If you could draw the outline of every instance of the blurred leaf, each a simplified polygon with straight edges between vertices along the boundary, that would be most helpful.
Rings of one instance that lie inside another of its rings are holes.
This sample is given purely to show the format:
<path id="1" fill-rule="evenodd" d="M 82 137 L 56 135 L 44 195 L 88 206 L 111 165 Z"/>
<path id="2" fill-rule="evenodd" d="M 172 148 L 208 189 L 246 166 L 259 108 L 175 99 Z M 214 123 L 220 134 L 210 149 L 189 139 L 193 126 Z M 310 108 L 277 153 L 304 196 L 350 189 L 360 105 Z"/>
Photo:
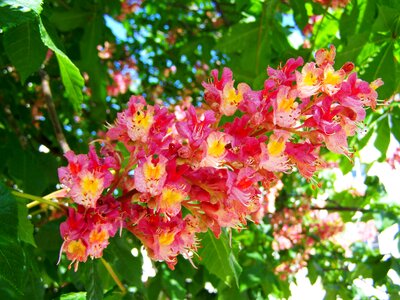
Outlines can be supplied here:
<path id="1" fill-rule="evenodd" d="M 375 140 L 374 145 L 381 153 L 381 158 L 380 156 L 379 161 L 384 161 L 386 158 L 386 154 L 389 146 L 390 140 L 390 134 L 389 121 L 387 116 L 386 116 L 377 123 L 377 128 L 376 132 L 377 136 Z"/>
<path id="2" fill-rule="evenodd" d="M 91 14 L 90 12 L 77 9 L 72 9 L 67 11 L 63 10 L 53 10 L 49 19 L 60 31 L 68 31 L 72 30 L 76 28 L 83 27 L 86 25 Z"/>
<path id="3" fill-rule="evenodd" d="M 79 70 L 65 54 L 55 44 L 49 35 L 44 26 L 41 19 L 39 19 L 39 27 L 42 40 L 45 45 L 55 52 L 59 65 L 63 84 L 64 84 L 67 94 L 76 111 L 81 111 L 81 104 L 83 100 L 82 89 L 84 85 L 84 80 Z"/>
<path id="4" fill-rule="evenodd" d="M 389 259 L 385 261 L 381 261 L 373 265 L 372 272 L 372 277 L 375 283 L 379 285 L 383 283 L 385 278 L 386 278 L 387 274 L 390 269 L 392 264 L 392 260 L 390 259 Z"/>
<path id="5" fill-rule="evenodd" d="M 358 151 L 364 148 L 367 144 L 371 137 L 374 132 L 375 131 L 371 128 L 370 128 L 365 136 L 361 138 L 362 139 L 356 141 L 356 145 L 355 145 Z"/>
<path id="6" fill-rule="evenodd" d="M 95 12 L 90 21 L 86 23 L 84 34 L 80 43 L 81 59 L 80 68 L 88 73 L 89 77 L 89 83 L 91 90 L 92 99 L 98 103 L 105 103 L 106 96 L 106 88 L 108 75 L 105 66 L 100 61 L 98 54 L 97 46 L 104 42 L 103 32 L 105 31 L 105 25 L 103 16 Z"/>
<path id="7" fill-rule="evenodd" d="M 34 228 L 31 222 L 28 218 L 28 208 L 27 208 L 25 203 L 18 203 L 18 236 L 20 240 L 27 243 L 33 245 L 31 246 L 37 247 L 33 236 Z"/>
<path id="8" fill-rule="evenodd" d="M 60 296 L 60 300 L 86 300 L 86 292 L 75 292 L 77 293 L 72 293 L 64 294 Z"/>
<path id="9" fill-rule="evenodd" d="M 392 113 L 390 114 L 391 126 L 391 132 L 398 142 L 400 142 L 400 129 L 399 131 L 400 125 L 400 108 L 399 106 L 395 106 L 397 107 L 394 107 Z"/>
<path id="10" fill-rule="evenodd" d="M 202 258 L 201 263 L 207 268 L 209 272 L 216 275 L 223 281 L 229 285 L 231 280 L 235 280 L 237 286 L 239 286 L 239 276 L 242 270 L 235 257 L 229 245 L 227 238 L 225 234 L 221 234 L 219 239 L 215 238 L 215 237 L 211 231 L 209 231 L 202 236 L 202 240 L 203 248 L 199 252 L 200 257 Z"/>
<path id="11" fill-rule="evenodd" d="M 354 163 L 351 160 L 346 157 L 342 157 L 340 160 L 339 165 L 340 169 L 344 175 L 345 175 L 350 172 L 353 168 L 354 167 Z"/>
<path id="12" fill-rule="evenodd" d="M 301 31 L 308 23 L 308 15 L 305 6 L 305 2 L 296 0 L 290 0 L 290 4 L 293 10 L 293 15 L 296 21 L 296 22 L 300 29 Z"/>
<path id="13" fill-rule="evenodd" d="M 3 41 L 5 50 L 9 58 L 20 74 L 22 82 L 25 82 L 28 76 L 32 74 L 33 72 L 38 71 L 46 55 L 46 48 L 41 40 L 38 28 L 38 24 L 35 22 L 27 22 L 12 28 L 11 28 L 5 32 Z"/>

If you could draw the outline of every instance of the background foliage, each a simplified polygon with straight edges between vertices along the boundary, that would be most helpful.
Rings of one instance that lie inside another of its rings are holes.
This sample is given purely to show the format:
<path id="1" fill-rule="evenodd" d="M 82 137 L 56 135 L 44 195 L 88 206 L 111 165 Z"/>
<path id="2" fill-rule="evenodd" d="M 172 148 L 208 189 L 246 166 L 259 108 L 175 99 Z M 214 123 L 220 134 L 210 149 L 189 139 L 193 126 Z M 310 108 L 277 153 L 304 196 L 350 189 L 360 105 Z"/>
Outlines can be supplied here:
<path id="1" fill-rule="evenodd" d="M 128 234 L 115 238 L 105 252 L 104 259 L 81 264 L 78 273 L 68 269 L 65 260 L 56 266 L 62 241 L 59 234 L 59 224 L 65 219 L 61 211 L 38 198 L 54 191 L 58 182 L 57 168 L 65 164 L 61 131 L 71 149 L 78 153 L 86 152 L 88 143 L 113 120 L 132 94 L 144 94 L 149 103 L 163 103 L 170 106 L 182 101 L 201 102 L 202 89 L 201 82 L 207 80 L 211 69 L 229 66 L 235 75 L 236 82 L 245 82 L 256 88 L 262 88 L 267 66 L 276 67 L 291 57 L 301 56 L 310 60 L 315 50 L 333 44 L 337 47 L 336 68 L 348 61 L 354 62 L 361 78 L 368 82 L 381 77 L 386 84 L 378 90 L 382 102 L 375 111 L 368 111 L 365 134 L 354 137 L 350 144 L 357 151 L 371 142 L 380 152 L 379 161 L 384 163 L 391 138 L 400 141 L 400 111 L 398 94 L 400 86 L 400 2 L 396 0 L 353 0 L 343 8 L 333 9 L 311 1 L 288 0 L 154 1 L 135 1 L 69 0 L 1 0 L 0 5 L 0 171 L 0 299 L 102 299 L 166 299 L 201 298 L 262 299 L 272 296 L 285 299 L 290 296 L 290 283 L 296 280 L 292 273 L 285 277 L 275 271 L 277 267 L 307 250 L 304 244 L 282 251 L 273 250 L 275 228 L 271 222 L 272 215 L 267 215 L 261 225 L 250 224 L 247 231 L 224 233 L 218 241 L 210 233 L 204 234 L 196 270 L 184 259 L 180 260 L 175 271 L 171 271 L 162 263 L 155 263 L 156 276 L 142 281 L 143 255 L 132 256 L 131 249 L 140 249 L 140 243 Z M 371 278 L 373 286 L 380 287 L 389 297 L 398 297 L 400 287 L 387 276 L 389 271 L 400 272 L 400 262 L 390 255 L 383 256 L 375 244 L 355 243 L 351 245 L 352 255 L 346 255 L 344 249 L 331 241 L 321 239 L 306 258 L 309 279 L 313 283 L 320 279 L 327 299 L 363 297 L 353 280 Z M 286 208 L 296 211 L 308 199 L 329 195 L 328 209 L 338 211 L 345 222 L 375 220 L 379 231 L 399 222 L 399 206 L 383 202 L 384 188 L 376 177 L 364 176 L 366 187 L 365 195 L 357 195 L 352 189 L 337 193 L 333 188 L 334 174 L 329 172 L 318 179 L 323 185 L 318 190 L 295 174 L 282 176 L 283 188 L 276 200 L 276 216 Z M 352 170 L 351 161 L 329 154 L 329 161 L 337 161 L 344 174 Z M 48 99 L 46 84 L 50 84 L 52 98 Z M 206 288 L 205 282 L 210 282 L 215 289 Z M 51 112 L 56 111 L 61 127 Z M 372 163 L 363 167 L 366 171 Z"/>

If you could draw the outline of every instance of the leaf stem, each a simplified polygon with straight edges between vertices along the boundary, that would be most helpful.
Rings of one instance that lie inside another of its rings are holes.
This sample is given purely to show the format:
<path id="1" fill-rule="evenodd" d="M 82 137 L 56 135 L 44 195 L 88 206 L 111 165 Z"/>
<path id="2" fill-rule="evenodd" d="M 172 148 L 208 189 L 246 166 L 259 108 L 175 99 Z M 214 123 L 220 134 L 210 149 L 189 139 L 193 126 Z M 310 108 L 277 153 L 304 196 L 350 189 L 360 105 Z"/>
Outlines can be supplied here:
<path id="1" fill-rule="evenodd" d="M 117 275 L 114 271 L 110 264 L 103 258 L 101 257 L 100 259 L 104 266 L 106 268 L 110 275 L 118 286 L 121 291 L 123 295 L 125 295 L 127 291 L 125 287 L 122 283 Z"/>
<path id="2" fill-rule="evenodd" d="M 28 204 L 27 205 L 28 208 L 34 207 L 36 204 L 37 206 L 36 202 L 49 205 L 50 206 L 57 207 L 55 208 L 61 209 L 61 207 L 58 203 L 51 201 L 51 200 L 36 196 L 29 194 L 24 193 L 13 190 L 11 192 L 14 196 L 25 199 L 31 200 L 34 201 Z"/>

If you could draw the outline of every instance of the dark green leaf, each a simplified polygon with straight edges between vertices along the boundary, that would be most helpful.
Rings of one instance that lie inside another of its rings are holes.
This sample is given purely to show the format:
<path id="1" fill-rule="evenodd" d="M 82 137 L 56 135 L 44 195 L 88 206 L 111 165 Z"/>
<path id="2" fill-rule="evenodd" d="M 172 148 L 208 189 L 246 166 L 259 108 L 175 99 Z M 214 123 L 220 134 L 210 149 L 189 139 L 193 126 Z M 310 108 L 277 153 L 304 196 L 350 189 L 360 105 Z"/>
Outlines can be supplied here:
<path id="1" fill-rule="evenodd" d="M 113 267 L 116 272 L 120 277 L 121 280 L 140 289 L 142 285 L 141 277 L 142 273 L 142 261 L 141 257 L 135 257 L 132 255 L 131 250 L 135 245 L 128 245 L 128 238 L 115 237 L 115 238 L 111 240 L 109 245 L 105 251 L 106 258 Z"/>
<path id="2" fill-rule="evenodd" d="M 64 31 L 69 31 L 79 27 L 83 27 L 86 25 L 91 14 L 90 12 L 77 9 L 72 9 L 67 11 L 63 10 L 58 10 L 52 11 L 50 18 L 51 23 L 53 23 L 59 30 Z"/>
<path id="3" fill-rule="evenodd" d="M 42 40 L 45 45 L 55 52 L 57 59 L 59 64 L 62 81 L 64 85 L 68 96 L 76 111 L 80 111 L 83 98 L 82 91 L 84 84 L 84 80 L 79 70 L 65 54 L 55 44 L 48 33 L 41 20 L 40 19 L 39 27 Z"/>
<path id="4" fill-rule="evenodd" d="M 98 103 L 104 103 L 106 96 L 106 88 L 108 75 L 104 65 L 101 64 L 98 54 L 97 46 L 103 43 L 104 36 L 102 36 L 105 29 L 104 18 L 100 15 L 94 15 L 94 18 L 90 22 L 86 24 L 84 34 L 80 44 L 81 58 L 80 68 L 88 73 L 89 77 L 89 83 L 92 93 L 92 99 Z"/>
<path id="5" fill-rule="evenodd" d="M 23 270 L 24 256 L 20 245 L 17 239 L 18 235 L 17 233 L 18 229 L 18 213 L 16 201 L 6 187 L 0 183 L 0 279 L 3 280 L 13 287 L 17 291 L 21 291 L 22 278 L 24 274 Z"/>
<path id="6" fill-rule="evenodd" d="M 400 142 L 400 129 L 399 131 L 400 125 L 400 107 L 398 106 L 396 107 L 394 107 L 392 113 L 390 114 L 391 126 L 391 132 L 398 142 Z"/>
<path id="7" fill-rule="evenodd" d="M 372 277 L 375 283 L 377 284 L 381 284 L 384 282 L 384 278 L 386 277 L 388 272 L 390 269 L 392 264 L 392 260 L 391 259 L 387 259 L 389 260 L 378 262 L 377 264 L 373 265 L 372 272 Z"/>
<path id="8" fill-rule="evenodd" d="M 31 10 L 35 12 L 37 15 L 41 14 L 43 1 L 41 0 L 3 0 L 0 4 L 0 6 L 10 6 L 18 9 L 24 12 L 30 11 Z"/>
<path id="9" fill-rule="evenodd" d="M 302 29 L 308 24 L 308 15 L 305 6 L 305 2 L 296 0 L 290 0 L 290 4 L 293 10 L 293 14 L 297 24 L 301 30 Z"/>
<path id="10" fill-rule="evenodd" d="M 86 277 L 85 287 L 87 291 L 86 299 L 89 300 L 99 300 L 103 299 L 103 292 L 102 283 L 98 274 L 96 265 L 98 261 L 90 260 L 86 263 L 87 270 Z"/>
<path id="11" fill-rule="evenodd" d="M 221 234 L 219 239 L 215 238 L 215 237 L 211 231 L 209 231 L 202 236 L 202 240 L 203 248 L 199 252 L 200 257 L 202 258 L 201 263 L 207 268 L 209 272 L 216 275 L 222 280 L 229 285 L 232 280 L 235 280 L 237 287 L 239 284 L 239 276 L 242 270 L 240 266 L 229 245 L 228 239 L 225 234 Z"/>
<path id="12" fill-rule="evenodd" d="M 37 22 L 27 22 L 12 28 L 11 28 L 5 32 L 3 43 L 6 52 L 11 61 L 20 73 L 22 82 L 25 82 L 26 78 L 34 72 L 38 71 L 46 55 L 46 48 L 41 40 Z"/>
<path id="13" fill-rule="evenodd" d="M 26 203 L 18 203 L 18 235 L 20 240 L 24 242 L 28 243 L 35 247 L 36 247 L 36 244 L 33 236 L 34 228 L 31 222 L 28 218 L 28 209 L 25 204 Z"/>
<path id="14" fill-rule="evenodd" d="M 34 20 L 36 19 L 36 15 L 33 11 L 23 12 L 20 10 L 14 7 L 8 6 L 4 6 L 4 7 L 0 5 L 0 28 L 3 27 L 11 27 L 16 26 L 23 23 Z"/>

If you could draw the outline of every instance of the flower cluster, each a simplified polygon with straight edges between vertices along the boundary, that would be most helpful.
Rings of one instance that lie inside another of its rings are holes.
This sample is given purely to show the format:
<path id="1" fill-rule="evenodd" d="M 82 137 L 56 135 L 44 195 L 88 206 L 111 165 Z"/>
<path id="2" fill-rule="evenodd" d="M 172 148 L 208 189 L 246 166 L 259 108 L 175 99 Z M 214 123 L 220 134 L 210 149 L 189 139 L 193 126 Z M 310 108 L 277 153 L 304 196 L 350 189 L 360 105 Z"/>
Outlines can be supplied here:
<path id="1" fill-rule="evenodd" d="M 271 223 L 273 227 L 273 234 L 274 240 L 271 247 L 278 252 L 296 248 L 297 252 L 296 257 L 288 261 L 284 261 L 274 269 L 275 271 L 283 280 L 287 278 L 287 275 L 295 273 L 300 269 L 306 266 L 310 255 L 316 243 L 320 241 L 325 241 L 330 240 L 334 241 L 338 234 L 342 233 L 344 229 L 344 225 L 340 217 L 337 213 L 329 213 L 324 210 L 311 210 L 308 205 L 301 205 L 300 207 L 292 208 L 286 208 L 274 214 L 271 219 Z"/>
<path id="2" fill-rule="evenodd" d="M 332 9 L 336 9 L 340 7 L 342 8 L 346 6 L 351 1 L 349 0 L 312 0 L 316 3 L 319 3 L 324 6 L 327 7 L 331 7 Z"/>
<path id="3" fill-rule="evenodd" d="M 117 120 L 108 130 L 100 144 L 101 159 L 97 155 L 95 149 L 91 147 L 88 155 L 77 155 L 67 152 L 68 166 L 59 169 L 59 178 L 77 208 L 71 208 L 68 220 L 61 225 L 61 232 L 64 242 L 62 249 L 70 260 L 77 263 L 85 260 L 89 257 L 98 257 L 118 228 L 125 228 L 140 239 L 152 259 L 166 262 L 172 270 L 180 253 L 189 259 L 199 246 L 198 233 L 211 230 L 218 238 L 223 228 L 242 228 L 249 219 L 256 222 L 260 219 L 258 212 L 265 208 L 263 192 L 276 185 L 281 173 L 297 171 L 307 179 L 311 179 L 316 171 L 325 166 L 319 155 L 321 148 L 326 147 L 333 152 L 350 155 L 347 145 L 347 136 L 355 134 L 357 125 L 365 116 L 364 106 L 374 108 L 377 95 L 375 90 L 380 81 L 369 84 L 357 78 L 356 73 L 351 73 L 353 65 L 348 63 L 338 70 L 334 69 L 335 48 L 316 52 L 316 62 L 304 64 L 301 58 L 289 59 L 285 65 L 277 69 L 267 68 L 268 77 L 262 90 L 253 90 L 244 82 L 235 86 L 231 70 L 225 67 L 220 78 L 217 70 L 212 71 L 212 80 L 203 84 L 205 105 L 201 107 L 185 106 L 175 110 L 147 104 L 144 98 L 139 96 L 131 97 L 127 109 L 118 114 Z"/>

